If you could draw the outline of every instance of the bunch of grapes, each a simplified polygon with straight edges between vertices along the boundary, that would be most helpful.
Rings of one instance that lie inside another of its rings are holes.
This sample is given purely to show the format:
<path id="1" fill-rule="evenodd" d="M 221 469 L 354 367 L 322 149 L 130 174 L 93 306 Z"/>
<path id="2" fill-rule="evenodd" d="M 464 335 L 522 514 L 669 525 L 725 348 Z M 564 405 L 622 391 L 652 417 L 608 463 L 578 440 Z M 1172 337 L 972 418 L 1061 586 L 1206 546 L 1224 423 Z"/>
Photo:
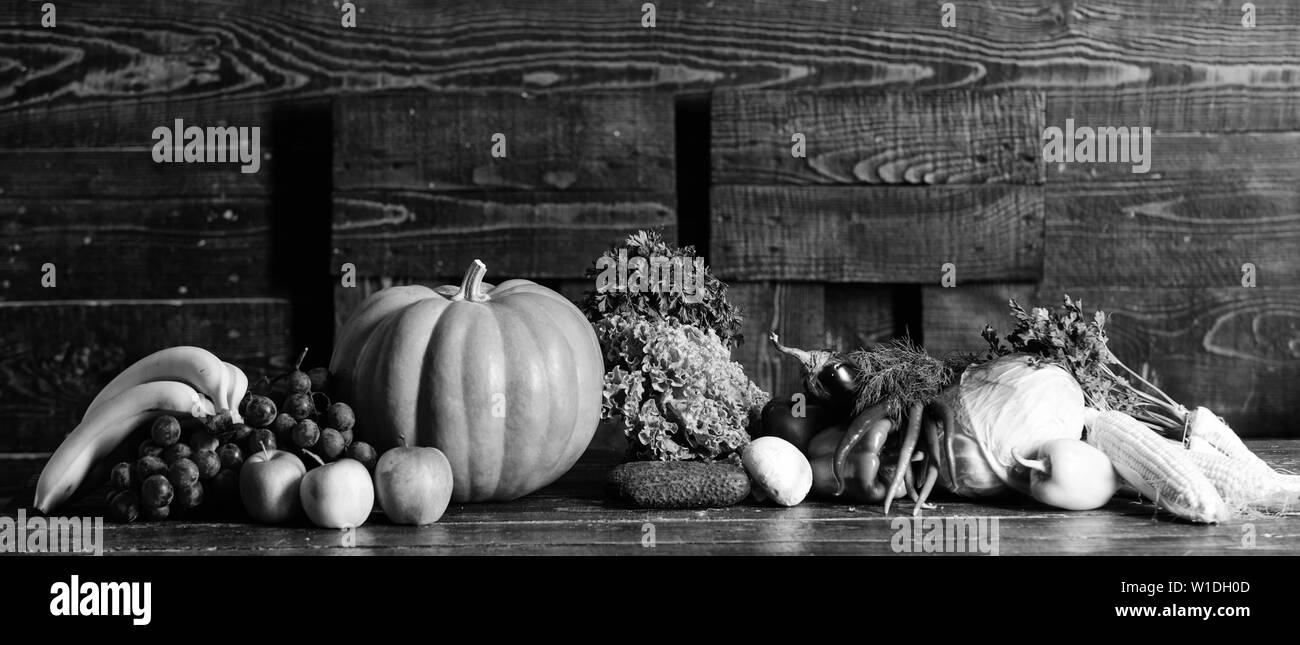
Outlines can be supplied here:
<path id="1" fill-rule="evenodd" d="M 110 518 L 120 522 L 131 522 L 137 519 L 160 520 L 196 512 L 200 506 L 219 508 L 238 504 L 238 479 L 246 452 L 247 436 L 239 437 L 237 429 L 241 424 L 231 424 L 229 412 L 225 412 L 186 428 L 175 416 L 165 415 L 156 418 L 150 428 L 149 437 L 140 444 L 136 462 L 119 462 L 110 470 L 108 503 Z"/>
<path id="2" fill-rule="evenodd" d="M 377 459 L 377 453 L 371 445 L 362 441 L 354 441 L 355 414 L 347 403 L 330 401 L 325 393 L 326 375 L 323 370 L 309 374 L 296 367 L 276 381 L 284 380 L 282 404 L 277 408 L 272 398 L 271 383 L 259 384 L 260 393 L 251 393 L 240 406 L 246 425 L 252 429 L 251 450 L 285 450 L 297 454 L 309 469 L 319 464 L 332 462 L 344 457 L 355 459 L 372 471 Z M 326 402 L 323 411 L 317 407 L 318 399 Z M 320 462 L 308 456 L 309 452 L 320 458 Z"/>

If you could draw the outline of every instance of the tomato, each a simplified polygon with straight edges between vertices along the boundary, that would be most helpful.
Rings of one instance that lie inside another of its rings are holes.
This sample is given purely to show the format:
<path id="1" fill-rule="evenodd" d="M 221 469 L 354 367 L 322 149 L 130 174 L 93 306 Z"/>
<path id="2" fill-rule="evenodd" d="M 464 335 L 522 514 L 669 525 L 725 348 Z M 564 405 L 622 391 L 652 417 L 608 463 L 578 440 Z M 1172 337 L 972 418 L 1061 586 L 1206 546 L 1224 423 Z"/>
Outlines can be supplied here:
<path id="1" fill-rule="evenodd" d="M 760 436 L 771 436 L 784 439 L 806 453 L 808 445 L 814 435 L 820 431 L 841 421 L 831 408 L 814 403 L 797 403 L 790 397 L 773 399 L 763 409 Z M 801 412 L 803 416 L 795 416 L 796 409 Z"/>

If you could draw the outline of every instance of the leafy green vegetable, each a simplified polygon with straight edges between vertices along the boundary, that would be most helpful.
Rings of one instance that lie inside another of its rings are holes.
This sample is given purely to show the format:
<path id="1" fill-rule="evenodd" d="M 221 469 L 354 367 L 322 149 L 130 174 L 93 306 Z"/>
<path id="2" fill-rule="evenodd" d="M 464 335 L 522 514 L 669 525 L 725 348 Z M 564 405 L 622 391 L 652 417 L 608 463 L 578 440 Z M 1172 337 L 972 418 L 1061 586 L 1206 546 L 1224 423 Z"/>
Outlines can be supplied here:
<path id="1" fill-rule="evenodd" d="M 687 302 L 684 293 L 654 290 L 641 292 L 589 290 L 580 307 L 591 323 L 596 325 L 602 318 L 613 315 L 632 317 L 662 318 L 673 317 L 685 324 L 714 331 L 728 348 L 735 348 L 742 343 L 740 311 L 726 299 L 727 285 L 716 278 L 705 268 L 704 287 L 705 291 L 701 302 Z M 680 258 L 686 263 L 697 256 L 693 246 L 676 247 L 666 242 L 658 231 L 643 230 L 628 236 L 624 242 L 615 245 L 600 257 L 617 264 L 620 249 L 625 251 L 628 258 L 639 256 L 644 258 L 659 257 L 669 260 Z M 603 271 L 597 267 L 598 258 L 586 272 L 585 276 L 595 280 Z"/>
<path id="2" fill-rule="evenodd" d="M 594 326 L 605 355 L 606 370 L 602 411 L 604 418 L 620 422 L 629 441 L 629 456 L 635 459 L 672 461 L 689 460 L 737 460 L 737 451 L 751 440 L 747 430 L 770 397 L 746 377 L 717 333 L 680 322 L 672 317 L 625 316 L 616 314 L 599 319 Z"/>

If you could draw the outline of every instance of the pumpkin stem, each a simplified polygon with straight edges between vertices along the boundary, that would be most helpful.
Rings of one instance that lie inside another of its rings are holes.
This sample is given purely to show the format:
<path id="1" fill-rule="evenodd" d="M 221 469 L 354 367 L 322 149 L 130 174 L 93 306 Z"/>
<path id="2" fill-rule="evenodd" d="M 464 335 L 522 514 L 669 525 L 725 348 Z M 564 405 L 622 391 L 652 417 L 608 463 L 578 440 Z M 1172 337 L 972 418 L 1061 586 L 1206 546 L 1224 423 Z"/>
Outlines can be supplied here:
<path id="1" fill-rule="evenodd" d="M 467 300 L 473 302 L 482 302 L 488 299 L 481 291 L 481 285 L 486 273 L 486 265 L 476 258 L 467 271 L 459 290 L 451 299 L 456 300 Z"/>

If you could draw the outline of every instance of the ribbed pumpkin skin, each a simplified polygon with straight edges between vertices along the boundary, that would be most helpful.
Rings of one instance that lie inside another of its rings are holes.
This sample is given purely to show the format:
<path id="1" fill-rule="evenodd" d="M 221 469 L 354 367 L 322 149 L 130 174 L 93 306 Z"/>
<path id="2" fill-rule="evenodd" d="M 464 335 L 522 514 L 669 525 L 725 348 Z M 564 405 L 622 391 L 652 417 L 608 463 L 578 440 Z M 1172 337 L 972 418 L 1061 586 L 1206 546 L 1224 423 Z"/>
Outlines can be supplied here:
<path id="1" fill-rule="evenodd" d="M 453 469 L 453 501 L 462 502 L 509 500 L 534 492 L 567 472 L 589 444 L 599 421 L 604 364 L 594 331 L 576 307 L 557 293 L 527 280 L 512 280 L 486 290 L 486 300 L 457 299 L 455 287 L 402 286 L 385 289 L 367 298 L 338 335 L 331 368 L 343 398 L 355 409 L 357 438 L 372 442 L 380 451 L 401 445 L 432 446 L 444 451 Z"/>

